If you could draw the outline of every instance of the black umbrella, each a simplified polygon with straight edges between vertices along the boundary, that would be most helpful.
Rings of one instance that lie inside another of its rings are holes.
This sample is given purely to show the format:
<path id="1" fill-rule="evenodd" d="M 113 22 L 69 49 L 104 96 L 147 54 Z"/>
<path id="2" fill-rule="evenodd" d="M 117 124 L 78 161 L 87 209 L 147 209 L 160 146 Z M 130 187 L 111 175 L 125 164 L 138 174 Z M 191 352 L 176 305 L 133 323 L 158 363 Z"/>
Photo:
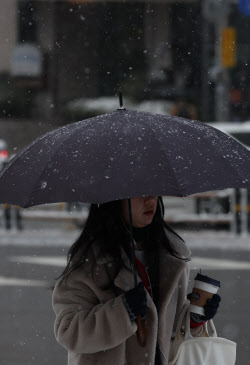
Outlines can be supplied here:
<path id="1" fill-rule="evenodd" d="M 0 202 L 18 205 L 24 208 L 47 203 L 64 202 L 77 202 L 100 203 L 132 197 L 157 195 L 184 196 L 200 192 L 228 188 L 250 188 L 250 152 L 237 141 L 214 128 L 203 123 L 166 115 L 158 115 L 121 109 L 112 113 L 70 124 L 48 133 L 38 138 L 16 156 L 0 174 Z"/>

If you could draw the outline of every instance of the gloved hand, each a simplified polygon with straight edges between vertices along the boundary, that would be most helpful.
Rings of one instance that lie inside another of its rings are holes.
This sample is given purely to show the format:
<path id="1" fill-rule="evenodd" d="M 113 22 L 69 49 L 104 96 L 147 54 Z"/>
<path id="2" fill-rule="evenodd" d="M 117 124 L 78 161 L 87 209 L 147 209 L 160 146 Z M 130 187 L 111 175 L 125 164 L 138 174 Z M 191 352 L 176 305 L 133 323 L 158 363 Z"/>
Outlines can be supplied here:
<path id="1" fill-rule="evenodd" d="M 217 312 L 221 298 L 218 294 L 214 294 L 212 298 L 208 299 L 206 304 L 204 307 L 205 316 L 195 314 L 195 316 L 192 316 L 192 318 L 195 322 L 199 322 L 195 319 L 197 317 L 198 320 L 198 316 L 200 321 L 207 321 L 213 318 Z M 190 293 L 187 295 L 187 299 L 190 300 L 191 300 L 194 295 L 198 300 L 199 293 Z"/>
<path id="2" fill-rule="evenodd" d="M 212 319 L 215 315 L 216 314 L 219 307 L 219 304 L 221 300 L 221 298 L 218 294 L 214 294 L 212 298 L 208 299 L 206 304 L 204 307 L 205 316 L 203 316 L 205 321 Z"/>
<path id="3" fill-rule="evenodd" d="M 141 314 L 142 318 L 146 315 L 147 307 L 147 300 L 145 288 L 143 283 L 141 281 L 136 287 L 124 293 L 124 302 L 128 311 L 131 320 L 135 320 Z"/>

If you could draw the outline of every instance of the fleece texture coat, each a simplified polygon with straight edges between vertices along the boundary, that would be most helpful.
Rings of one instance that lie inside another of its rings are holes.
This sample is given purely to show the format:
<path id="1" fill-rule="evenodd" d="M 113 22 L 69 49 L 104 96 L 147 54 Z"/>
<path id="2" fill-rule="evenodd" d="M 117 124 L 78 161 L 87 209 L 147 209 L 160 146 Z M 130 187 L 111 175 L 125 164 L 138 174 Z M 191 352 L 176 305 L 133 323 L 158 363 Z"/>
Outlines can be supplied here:
<path id="1" fill-rule="evenodd" d="M 157 340 L 159 347 L 162 365 L 167 365 L 171 339 L 172 334 L 178 321 L 178 317 L 186 301 L 186 292 L 189 275 L 189 263 L 169 254 L 165 247 L 159 247 L 159 287 L 158 312 L 150 295 L 147 292 L 147 303 L 148 309 L 147 313 L 148 337 L 146 347 L 141 347 L 138 343 L 136 333 L 137 327 L 136 322 L 131 321 L 124 303 L 122 293 L 134 287 L 134 280 L 127 255 L 122 250 L 122 258 L 126 265 L 117 269 L 115 260 L 110 257 L 101 257 L 98 251 L 98 246 L 93 245 L 91 250 L 82 265 L 71 273 L 66 281 L 59 280 L 56 284 L 53 294 L 53 308 L 56 314 L 56 318 L 54 328 L 57 341 L 68 350 L 68 365 L 154 365 Z M 183 241 L 167 229 L 166 234 L 173 248 L 183 257 L 190 257 L 190 251 Z M 96 262 L 92 270 L 92 265 L 94 258 Z M 138 277 L 138 283 L 142 280 Z"/>

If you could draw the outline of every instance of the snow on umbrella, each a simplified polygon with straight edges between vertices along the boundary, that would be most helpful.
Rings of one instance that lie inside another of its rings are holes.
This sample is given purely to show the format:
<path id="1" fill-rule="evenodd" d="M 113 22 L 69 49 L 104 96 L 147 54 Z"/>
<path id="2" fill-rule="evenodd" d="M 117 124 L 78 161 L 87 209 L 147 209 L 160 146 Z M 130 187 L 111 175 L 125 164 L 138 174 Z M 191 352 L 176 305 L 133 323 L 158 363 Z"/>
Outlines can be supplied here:
<path id="1" fill-rule="evenodd" d="M 18 205 L 24 208 L 47 203 L 68 202 L 102 203 L 118 199 L 152 195 L 187 196 L 195 193 L 227 188 L 250 188 L 250 152 L 234 139 L 206 124 L 177 117 L 125 110 L 119 110 L 112 113 L 103 115 L 67 125 L 48 133 L 37 139 L 12 159 L 0 175 L 0 202 Z"/>

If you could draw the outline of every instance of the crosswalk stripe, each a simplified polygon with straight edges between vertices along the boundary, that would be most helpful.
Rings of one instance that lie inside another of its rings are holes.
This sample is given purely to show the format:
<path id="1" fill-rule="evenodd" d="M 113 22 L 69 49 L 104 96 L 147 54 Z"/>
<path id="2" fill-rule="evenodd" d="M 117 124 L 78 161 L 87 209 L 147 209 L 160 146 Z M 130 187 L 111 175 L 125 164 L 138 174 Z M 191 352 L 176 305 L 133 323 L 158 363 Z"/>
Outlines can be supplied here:
<path id="1" fill-rule="evenodd" d="M 211 258 L 197 257 L 193 257 L 191 261 L 191 269 L 195 270 L 201 268 L 201 269 L 214 270 L 250 270 L 250 262 L 246 261 L 232 260 L 225 259 Z"/>
<path id="2" fill-rule="evenodd" d="M 218 270 L 250 270 L 250 261 L 228 260 L 229 259 L 209 258 L 193 256 L 191 262 L 191 269 L 203 268 L 213 270 L 213 269 Z M 66 257 L 60 256 L 41 256 L 37 257 L 31 256 L 11 256 L 7 259 L 12 262 L 26 263 L 27 264 L 42 265 L 60 267 L 66 267 Z"/>
<path id="3" fill-rule="evenodd" d="M 0 276 L 0 286 L 16 286 L 35 287 L 44 287 L 49 285 L 49 283 L 47 281 L 35 280 L 26 279 L 14 278 L 2 276 Z"/>
<path id="4" fill-rule="evenodd" d="M 14 262 L 42 265 L 51 266 L 65 267 L 66 265 L 66 258 L 61 256 L 36 256 L 38 257 L 30 256 L 10 256 L 8 259 L 9 261 Z"/>

